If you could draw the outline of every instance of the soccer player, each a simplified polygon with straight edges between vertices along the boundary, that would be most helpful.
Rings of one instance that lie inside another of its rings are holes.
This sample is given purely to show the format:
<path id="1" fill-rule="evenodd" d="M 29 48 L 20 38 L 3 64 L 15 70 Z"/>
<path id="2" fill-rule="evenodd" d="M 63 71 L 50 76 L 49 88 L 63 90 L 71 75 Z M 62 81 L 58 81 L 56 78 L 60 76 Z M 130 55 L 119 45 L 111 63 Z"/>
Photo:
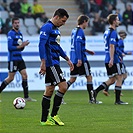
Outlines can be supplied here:
<path id="1" fill-rule="evenodd" d="M 53 125 L 57 124 L 58 125 L 63 126 L 64 124 L 60 119 L 58 115 L 58 111 L 60 107 L 63 96 L 67 90 L 67 84 L 62 71 L 60 67 L 60 60 L 59 58 L 60 56 L 65 59 L 70 67 L 70 70 L 73 70 L 74 67 L 72 63 L 68 57 L 64 52 L 60 45 L 60 32 L 58 28 L 65 24 L 69 16 L 66 10 L 61 8 L 58 8 L 54 13 L 53 17 L 46 23 L 41 27 L 40 31 L 39 50 L 41 62 L 40 69 L 40 74 L 43 75 L 45 74 L 45 81 L 46 87 L 42 100 L 42 108 L 41 125 Z M 51 114 L 49 113 L 51 97 L 52 97 L 55 87 L 56 86 L 60 87 L 59 88 L 54 96 L 54 98 L 52 110 Z"/>
<path id="2" fill-rule="evenodd" d="M 71 71 L 70 76 L 71 76 L 67 83 L 68 84 L 68 88 L 67 89 L 75 82 L 78 76 L 85 76 L 87 81 L 87 89 L 89 96 L 89 103 L 94 103 L 93 90 L 93 85 L 92 81 L 91 70 L 89 62 L 87 59 L 86 53 L 93 55 L 94 55 L 94 52 L 87 49 L 86 48 L 86 41 L 84 31 L 88 25 L 89 19 L 89 17 L 85 15 L 80 15 L 77 19 L 77 27 L 72 30 L 71 37 L 71 51 L 70 58 L 74 65 L 74 69 L 75 70 Z M 97 104 L 102 103 L 99 101 L 97 101 Z M 64 101 L 63 99 L 62 103 L 62 105 Z"/>
<path id="3" fill-rule="evenodd" d="M 9 73 L 8 71 L 8 76 L 2 83 L 0 87 L 0 93 L 4 90 L 9 83 L 14 80 L 14 77 L 17 71 L 19 71 L 22 77 L 22 85 L 24 93 L 24 99 L 27 101 L 36 101 L 36 100 L 31 98 L 30 96 L 29 98 L 28 91 L 28 86 L 27 77 L 26 66 L 24 61 L 22 57 L 21 51 L 23 51 L 26 46 L 30 43 L 27 39 L 27 41 L 23 41 L 23 36 L 19 29 L 20 25 L 19 20 L 20 19 L 16 17 L 12 19 L 12 26 L 13 28 L 9 31 L 7 35 L 8 41 L 8 67 Z"/>
<path id="4" fill-rule="evenodd" d="M 126 38 L 127 34 L 124 30 L 122 30 L 118 33 L 120 37 L 120 39 L 119 37 L 117 52 L 118 52 L 122 62 L 122 68 L 123 76 L 122 85 L 127 77 L 127 74 L 126 67 L 123 61 L 123 57 L 127 55 L 131 55 L 133 53 L 131 52 L 125 52 L 124 49 L 124 39 Z M 109 87 L 108 87 L 104 90 L 103 91 L 104 95 L 109 96 L 109 91 L 108 93 Z M 122 92 L 120 95 L 123 96 Z"/>
<path id="5" fill-rule="evenodd" d="M 111 14 L 107 17 L 109 25 L 109 29 L 107 29 L 104 33 L 105 50 L 105 65 L 107 72 L 108 77 L 109 75 L 109 79 L 105 82 L 103 82 L 94 92 L 94 96 L 96 101 L 96 97 L 98 93 L 98 92 L 104 89 L 105 89 L 112 84 L 115 83 L 115 104 L 129 104 L 126 102 L 124 102 L 120 100 L 121 89 L 123 77 L 122 66 L 121 60 L 119 56 L 119 53 L 117 52 L 118 44 L 119 39 L 117 34 L 116 29 L 119 25 L 119 19 L 117 14 Z"/>

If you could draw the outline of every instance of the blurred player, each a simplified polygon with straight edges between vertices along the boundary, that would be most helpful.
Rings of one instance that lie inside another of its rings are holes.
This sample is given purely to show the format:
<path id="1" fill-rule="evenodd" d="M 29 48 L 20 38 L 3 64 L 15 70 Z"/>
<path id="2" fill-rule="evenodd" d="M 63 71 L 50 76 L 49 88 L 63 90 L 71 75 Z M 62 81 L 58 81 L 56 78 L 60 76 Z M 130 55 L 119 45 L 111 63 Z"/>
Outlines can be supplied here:
<path id="1" fill-rule="evenodd" d="M 42 100 L 42 108 L 41 125 L 45 126 L 46 125 L 53 125 L 57 124 L 58 125 L 63 126 L 64 124 L 60 119 L 58 115 L 58 111 L 60 107 L 62 99 L 64 95 L 67 90 L 67 84 L 62 71 L 60 67 L 60 60 L 59 58 L 60 56 L 65 59 L 70 67 L 70 70 L 73 70 L 74 67 L 72 63 L 63 50 L 60 46 L 60 32 L 58 28 L 65 24 L 69 16 L 66 10 L 60 8 L 56 10 L 52 18 L 46 23 L 41 27 L 40 32 L 39 50 L 41 62 L 40 70 L 40 74 L 43 75 L 45 74 L 45 81 L 46 87 Z M 51 114 L 49 115 L 50 104 L 51 98 L 53 94 L 54 90 L 56 85 L 58 85 L 59 88 L 56 93 L 54 97 L 53 105 Z"/>
<path id="2" fill-rule="evenodd" d="M 98 93 L 98 92 L 104 89 L 105 89 L 112 84 L 115 83 L 115 104 L 129 104 L 126 102 L 121 101 L 120 97 L 121 91 L 122 82 L 123 78 L 122 66 L 121 59 L 119 57 L 119 53 L 117 52 L 118 44 L 119 39 L 117 34 L 116 29 L 119 25 L 119 19 L 117 14 L 110 14 L 107 18 L 110 26 L 109 27 L 104 33 L 105 50 L 105 65 L 107 72 L 107 74 L 109 78 L 106 82 L 104 82 L 94 91 L 94 95 L 95 99 L 95 101 Z"/>
<path id="3" fill-rule="evenodd" d="M 24 93 L 24 99 L 27 101 L 36 101 L 36 100 L 31 98 L 30 96 L 29 98 L 28 91 L 28 84 L 27 77 L 26 66 L 24 60 L 23 60 L 21 51 L 23 51 L 26 46 L 31 42 L 27 41 L 23 41 L 23 36 L 19 29 L 20 25 L 19 20 L 20 19 L 16 17 L 12 19 L 12 26 L 13 28 L 9 31 L 7 36 L 8 40 L 8 67 L 9 73 L 8 71 L 8 76 L 2 83 L 0 87 L 0 93 L 4 90 L 9 83 L 14 80 L 14 77 L 17 71 L 19 71 L 22 77 L 22 85 Z"/>
<path id="4" fill-rule="evenodd" d="M 70 74 L 71 78 L 68 80 L 67 85 L 68 83 L 68 87 L 67 89 L 75 82 L 78 76 L 85 76 L 87 81 L 87 89 L 89 96 L 89 103 L 94 103 L 93 90 L 93 85 L 92 81 L 91 70 L 89 62 L 87 59 L 86 53 L 93 55 L 94 55 L 94 52 L 87 49 L 86 48 L 86 42 L 85 35 L 83 30 L 88 26 L 89 18 L 88 16 L 84 15 L 80 15 L 77 19 L 77 27 L 72 30 L 71 39 L 71 51 L 70 58 L 74 65 L 74 69 Z M 97 104 L 102 103 L 99 101 L 97 101 Z M 62 105 L 63 103 L 65 101 L 62 101 Z"/>
<path id="5" fill-rule="evenodd" d="M 123 57 L 127 55 L 131 55 L 133 53 L 131 52 L 125 52 L 124 49 L 124 39 L 126 38 L 127 34 L 125 31 L 121 30 L 118 34 L 119 34 L 120 38 L 118 42 L 118 46 L 117 51 L 118 52 L 121 59 L 122 65 L 122 70 L 123 74 L 122 74 L 123 76 L 122 85 L 127 77 L 127 74 L 126 67 L 123 61 Z M 104 90 L 103 91 L 104 95 L 109 96 L 109 91 L 108 93 L 109 87 L 108 87 Z M 121 95 L 122 96 L 123 96 L 122 92 Z"/>

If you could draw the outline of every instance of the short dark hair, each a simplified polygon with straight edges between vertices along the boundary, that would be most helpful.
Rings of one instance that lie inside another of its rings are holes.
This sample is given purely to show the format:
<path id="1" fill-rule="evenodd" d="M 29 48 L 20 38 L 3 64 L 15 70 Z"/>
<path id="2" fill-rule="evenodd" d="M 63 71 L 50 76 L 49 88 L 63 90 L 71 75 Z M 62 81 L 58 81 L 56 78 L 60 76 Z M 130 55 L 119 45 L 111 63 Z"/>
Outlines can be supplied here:
<path id="1" fill-rule="evenodd" d="M 60 8 L 56 10 L 53 16 L 54 16 L 58 15 L 61 19 L 62 18 L 65 16 L 68 18 L 69 18 L 68 12 L 64 9 L 62 8 Z"/>
<path id="2" fill-rule="evenodd" d="M 89 17 L 85 15 L 80 15 L 77 19 L 78 25 L 85 23 L 84 22 L 85 20 L 85 22 L 89 21 Z"/>
<path id="3" fill-rule="evenodd" d="M 113 20 L 114 22 L 118 16 L 117 14 L 109 14 L 107 18 L 109 24 L 113 24 Z"/>
<path id="4" fill-rule="evenodd" d="M 13 19 L 12 17 L 12 24 L 13 24 L 15 20 L 19 20 L 19 18 L 18 17 L 14 17 Z"/>
<path id="5" fill-rule="evenodd" d="M 127 36 L 127 34 L 124 30 L 120 30 L 122 31 L 118 31 L 120 32 L 118 33 L 120 37 L 123 36 Z"/>

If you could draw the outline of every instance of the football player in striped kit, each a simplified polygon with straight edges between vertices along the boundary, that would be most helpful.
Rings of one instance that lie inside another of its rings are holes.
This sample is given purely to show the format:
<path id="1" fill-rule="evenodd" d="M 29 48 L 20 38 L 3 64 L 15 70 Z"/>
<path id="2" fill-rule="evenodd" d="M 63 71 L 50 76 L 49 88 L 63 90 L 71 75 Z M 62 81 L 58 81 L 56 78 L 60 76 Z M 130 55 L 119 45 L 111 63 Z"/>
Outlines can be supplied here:
<path id="1" fill-rule="evenodd" d="M 40 57 L 41 61 L 40 70 L 40 74 L 43 75 L 45 74 L 45 81 L 46 87 L 42 100 L 42 108 L 41 125 L 45 126 L 50 125 L 54 125 L 56 124 L 62 126 L 65 124 L 60 120 L 58 113 L 58 111 L 60 107 L 62 99 L 64 95 L 67 90 L 67 84 L 62 71 L 60 67 L 60 56 L 65 59 L 70 67 L 70 70 L 73 70 L 74 67 L 72 63 L 61 47 L 60 44 L 60 32 L 58 28 L 65 24 L 69 16 L 66 10 L 61 8 L 60 8 L 56 10 L 52 18 L 46 23 L 41 27 L 40 31 L 39 50 Z M 56 93 L 54 97 L 53 105 L 51 114 L 49 113 L 51 97 L 52 97 L 55 87 L 56 86 L 60 87 L 59 88 Z"/>
<path id="2" fill-rule="evenodd" d="M 23 36 L 19 29 L 20 25 L 19 18 L 16 17 L 12 19 L 12 26 L 13 28 L 9 31 L 7 35 L 8 41 L 8 67 L 9 73 L 8 71 L 8 76 L 2 83 L 0 87 L 0 93 L 4 90 L 9 83 L 14 80 L 14 77 L 17 71 L 19 71 L 22 77 L 22 85 L 24 93 L 24 99 L 27 101 L 36 101 L 36 99 L 34 99 L 30 97 L 29 98 L 28 89 L 28 83 L 27 78 L 28 78 L 26 70 L 26 66 L 24 60 L 23 60 L 21 51 L 23 51 L 26 46 L 30 43 L 27 39 L 27 41 L 23 41 Z"/>

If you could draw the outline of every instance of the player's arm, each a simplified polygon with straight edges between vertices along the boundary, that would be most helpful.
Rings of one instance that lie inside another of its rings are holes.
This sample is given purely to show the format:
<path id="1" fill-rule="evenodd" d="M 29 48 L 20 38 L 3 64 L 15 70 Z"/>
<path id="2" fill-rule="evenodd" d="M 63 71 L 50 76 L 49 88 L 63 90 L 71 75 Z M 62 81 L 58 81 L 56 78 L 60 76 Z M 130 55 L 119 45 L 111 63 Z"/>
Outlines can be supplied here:
<path id="1" fill-rule="evenodd" d="M 121 54 L 122 56 L 123 52 L 118 46 L 116 49 L 117 54 L 118 52 L 120 56 Z"/>
<path id="2" fill-rule="evenodd" d="M 65 58 L 65 59 L 67 62 L 70 68 L 70 71 L 73 71 L 74 67 L 73 63 L 71 61 L 67 55 Z"/>
<path id="3" fill-rule="evenodd" d="M 14 36 L 13 36 L 12 32 L 9 32 L 7 36 L 8 40 L 8 50 L 10 51 L 14 51 L 18 50 L 18 46 L 14 46 L 13 44 L 14 40 Z"/>
<path id="4" fill-rule="evenodd" d="M 118 48 L 118 44 L 117 37 L 118 39 L 117 32 L 115 30 L 111 32 L 109 40 L 109 50 L 110 56 L 109 67 L 112 67 L 114 62 L 114 55 L 116 51 L 117 46 Z"/>
<path id="5" fill-rule="evenodd" d="M 95 52 L 87 49 L 84 51 L 91 55 L 94 55 L 95 53 Z"/>
<path id="6" fill-rule="evenodd" d="M 73 64 L 69 58 L 65 53 L 61 47 L 59 46 L 61 45 L 58 45 L 60 53 L 60 56 L 65 59 L 70 67 L 70 71 L 72 71 L 74 68 Z"/>
<path id="7" fill-rule="evenodd" d="M 115 48 L 113 44 L 110 44 L 110 56 L 109 67 L 112 67 L 113 66 L 114 56 L 114 52 Z"/>
<path id="8" fill-rule="evenodd" d="M 11 31 L 8 35 L 8 50 L 11 51 L 21 50 L 22 51 L 26 45 L 27 46 L 29 43 L 29 41 L 28 40 L 21 43 L 23 44 L 16 46 L 13 45 L 13 34 L 12 36 Z"/>
<path id="9" fill-rule="evenodd" d="M 125 56 L 126 54 L 124 51 L 124 45 L 123 40 L 120 39 L 118 43 L 118 47 L 116 48 L 116 52 L 118 52 L 120 56 Z"/>
<path id="10" fill-rule="evenodd" d="M 78 58 L 77 67 L 80 67 L 82 64 L 82 59 L 81 52 L 81 48 L 82 42 L 78 41 L 76 41 L 76 50 L 75 48 L 77 57 Z"/>
<path id="11" fill-rule="evenodd" d="M 43 27 L 42 29 L 41 27 L 40 33 L 39 48 L 39 53 L 41 61 L 40 69 L 39 73 L 42 75 L 44 75 L 46 72 L 46 44 L 49 37 L 49 36 L 51 29 L 48 27 Z"/>
<path id="12" fill-rule="evenodd" d="M 117 35 L 116 32 L 112 32 L 110 36 L 109 45 L 110 49 L 109 47 L 110 56 L 109 67 L 112 67 L 113 65 L 114 59 L 115 45 L 118 45 L 115 43 L 119 43 L 115 41 L 117 40 L 116 39 Z"/>
<path id="13" fill-rule="evenodd" d="M 64 51 L 61 47 L 62 46 L 58 45 L 59 52 L 61 57 L 65 59 L 66 61 L 66 56 L 67 56 Z"/>

